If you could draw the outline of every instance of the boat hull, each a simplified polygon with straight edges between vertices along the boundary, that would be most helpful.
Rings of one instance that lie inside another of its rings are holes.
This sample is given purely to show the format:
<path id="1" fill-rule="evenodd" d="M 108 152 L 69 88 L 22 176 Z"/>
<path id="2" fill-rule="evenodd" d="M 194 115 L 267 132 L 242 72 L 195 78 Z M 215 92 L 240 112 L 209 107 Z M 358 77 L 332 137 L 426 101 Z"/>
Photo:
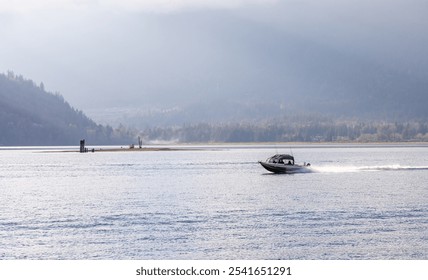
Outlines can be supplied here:
<path id="1" fill-rule="evenodd" d="M 280 173 L 284 174 L 285 173 L 297 173 L 308 172 L 310 171 L 308 167 L 309 166 L 295 165 L 290 165 L 278 163 L 271 163 L 259 161 L 260 164 L 267 170 L 274 173 Z"/>

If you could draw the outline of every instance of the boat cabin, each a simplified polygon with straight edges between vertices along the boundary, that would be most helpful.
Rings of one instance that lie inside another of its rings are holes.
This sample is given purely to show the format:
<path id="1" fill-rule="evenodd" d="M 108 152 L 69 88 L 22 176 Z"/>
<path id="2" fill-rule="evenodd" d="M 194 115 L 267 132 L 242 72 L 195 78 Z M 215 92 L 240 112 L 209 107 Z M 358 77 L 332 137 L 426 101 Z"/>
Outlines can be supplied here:
<path id="1" fill-rule="evenodd" d="M 271 157 L 266 160 L 267 163 L 272 163 L 290 165 L 294 165 L 294 157 L 290 155 L 286 154 L 277 154 Z"/>

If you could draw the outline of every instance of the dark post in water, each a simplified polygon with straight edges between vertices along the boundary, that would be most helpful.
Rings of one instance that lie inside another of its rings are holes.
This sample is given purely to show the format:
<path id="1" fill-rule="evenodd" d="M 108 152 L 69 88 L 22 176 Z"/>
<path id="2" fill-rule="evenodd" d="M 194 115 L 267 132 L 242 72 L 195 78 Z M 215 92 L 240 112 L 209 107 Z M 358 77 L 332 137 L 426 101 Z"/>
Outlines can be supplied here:
<path id="1" fill-rule="evenodd" d="M 138 141 L 139 147 L 141 150 L 142 146 L 142 140 L 140 136 L 138 136 Z"/>
<path id="2" fill-rule="evenodd" d="M 80 153 L 84 153 L 85 151 L 85 140 L 83 139 L 84 140 L 80 140 Z"/>

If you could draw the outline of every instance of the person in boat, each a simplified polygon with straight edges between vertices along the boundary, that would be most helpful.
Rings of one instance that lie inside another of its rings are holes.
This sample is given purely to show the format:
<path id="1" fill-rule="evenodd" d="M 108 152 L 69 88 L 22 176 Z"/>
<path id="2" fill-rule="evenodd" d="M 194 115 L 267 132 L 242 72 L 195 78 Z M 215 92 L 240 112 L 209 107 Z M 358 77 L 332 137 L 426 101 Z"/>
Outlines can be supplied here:
<path id="1" fill-rule="evenodd" d="M 291 161 L 288 161 L 288 165 L 292 165 Z"/>

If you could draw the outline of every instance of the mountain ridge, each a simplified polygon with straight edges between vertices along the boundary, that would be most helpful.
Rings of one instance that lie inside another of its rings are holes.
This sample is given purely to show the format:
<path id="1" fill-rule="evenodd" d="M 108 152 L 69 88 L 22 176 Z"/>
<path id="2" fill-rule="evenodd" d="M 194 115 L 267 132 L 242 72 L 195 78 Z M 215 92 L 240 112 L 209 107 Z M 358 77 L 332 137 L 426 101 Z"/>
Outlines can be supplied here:
<path id="1" fill-rule="evenodd" d="M 53 94 L 45 91 L 43 83 L 38 86 L 31 80 L 15 75 L 12 71 L 6 74 L 0 74 L 0 132 L 0 145 L 7 146 L 32 145 L 78 145 L 80 139 L 86 139 L 89 144 L 113 144 L 122 143 L 130 140 L 130 135 L 123 131 L 114 130 L 112 127 L 99 125 L 89 118 L 81 111 L 74 108 L 58 93 Z"/>

